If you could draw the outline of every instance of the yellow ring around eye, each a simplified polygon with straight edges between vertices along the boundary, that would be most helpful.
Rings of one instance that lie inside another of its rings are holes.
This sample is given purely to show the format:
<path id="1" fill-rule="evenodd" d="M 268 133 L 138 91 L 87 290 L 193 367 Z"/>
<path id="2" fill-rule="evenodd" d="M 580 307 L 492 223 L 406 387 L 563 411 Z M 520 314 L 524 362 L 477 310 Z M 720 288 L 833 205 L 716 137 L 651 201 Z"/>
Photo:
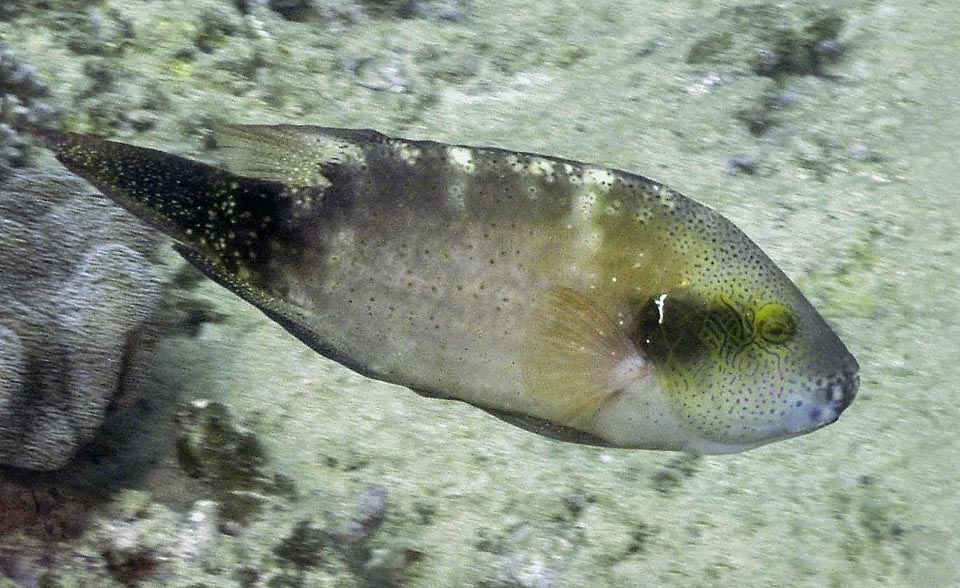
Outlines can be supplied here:
<path id="1" fill-rule="evenodd" d="M 796 330 L 796 319 L 791 310 L 784 305 L 777 303 L 770 303 L 761 308 L 756 314 L 755 323 L 756 331 L 763 340 L 777 344 L 786 342 L 793 336 Z"/>

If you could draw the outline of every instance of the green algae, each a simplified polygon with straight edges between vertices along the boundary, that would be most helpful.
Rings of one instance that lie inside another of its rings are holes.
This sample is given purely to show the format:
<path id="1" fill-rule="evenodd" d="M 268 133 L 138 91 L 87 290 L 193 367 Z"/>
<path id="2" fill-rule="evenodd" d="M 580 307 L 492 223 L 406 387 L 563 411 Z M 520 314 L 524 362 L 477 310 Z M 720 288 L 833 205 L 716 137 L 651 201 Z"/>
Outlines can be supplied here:
<path id="1" fill-rule="evenodd" d="M 211 489 L 219 504 L 221 516 L 227 520 L 246 523 L 261 513 L 266 502 L 264 495 L 275 495 L 292 499 L 297 496 L 293 481 L 285 475 L 267 472 L 267 453 L 255 432 L 235 424 L 228 406 L 218 402 L 193 402 L 183 408 L 178 415 L 179 433 L 176 442 L 176 455 L 179 466 L 191 477 L 204 481 Z"/>

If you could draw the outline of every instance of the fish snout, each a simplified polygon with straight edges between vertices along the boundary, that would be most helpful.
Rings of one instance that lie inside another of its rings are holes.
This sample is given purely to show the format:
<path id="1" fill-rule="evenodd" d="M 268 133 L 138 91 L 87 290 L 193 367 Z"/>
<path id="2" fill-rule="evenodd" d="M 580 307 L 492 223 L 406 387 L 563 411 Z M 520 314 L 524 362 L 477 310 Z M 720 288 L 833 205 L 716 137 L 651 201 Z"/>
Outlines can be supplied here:
<path id="1" fill-rule="evenodd" d="M 810 414 L 811 420 L 825 425 L 835 422 L 843 411 L 850 406 L 855 398 L 859 387 L 859 375 L 857 371 L 851 372 L 841 372 L 828 379 L 827 383 L 820 388 L 821 403 L 811 409 Z"/>

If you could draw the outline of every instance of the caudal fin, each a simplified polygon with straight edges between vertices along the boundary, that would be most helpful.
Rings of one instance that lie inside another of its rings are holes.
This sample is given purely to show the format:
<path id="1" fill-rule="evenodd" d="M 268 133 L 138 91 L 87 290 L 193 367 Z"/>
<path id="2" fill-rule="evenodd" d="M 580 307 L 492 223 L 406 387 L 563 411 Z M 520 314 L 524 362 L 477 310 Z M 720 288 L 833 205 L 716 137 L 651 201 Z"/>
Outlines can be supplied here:
<path id="1" fill-rule="evenodd" d="M 284 186 L 280 182 L 239 176 L 215 166 L 156 150 L 77 133 L 41 132 L 40 137 L 65 167 L 88 181 L 111 199 L 150 225 L 216 261 L 229 271 L 237 273 L 263 262 L 271 240 L 277 238 L 289 199 L 284 197 Z"/>

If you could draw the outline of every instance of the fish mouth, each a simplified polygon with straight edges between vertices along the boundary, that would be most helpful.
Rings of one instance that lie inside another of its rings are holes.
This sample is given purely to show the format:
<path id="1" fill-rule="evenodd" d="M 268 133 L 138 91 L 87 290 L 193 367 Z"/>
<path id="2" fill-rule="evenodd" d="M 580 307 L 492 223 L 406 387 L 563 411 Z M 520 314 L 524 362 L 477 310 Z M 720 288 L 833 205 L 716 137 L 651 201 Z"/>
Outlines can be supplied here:
<path id="1" fill-rule="evenodd" d="M 818 390 L 818 397 L 822 399 L 808 410 L 808 418 L 811 426 L 808 430 L 815 430 L 836 422 L 844 411 L 851 405 L 855 398 L 859 387 L 859 372 L 848 372 L 838 374 L 828 380 L 829 381 Z"/>
<path id="2" fill-rule="evenodd" d="M 853 372 L 842 375 L 834 380 L 825 391 L 829 403 L 838 415 L 851 405 L 856 396 L 859 386 L 860 379 L 858 372 Z"/>
<path id="3" fill-rule="evenodd" d="M 685 451 L 696 454 L 716 454 L 737 452 L 778 441 L 798 437 L 816 431 L 837 421 L 842 413 L 851 405 L 855 398 L 859 387 L 859 371 L 855 369 L 851 371 L 839 372 L 831 377 L 817 379 L 817 385 L 806 392 L 803 400 L 797 400 L 794 410 L 787 411 L 781 418 L 752 429 L 749 436 L 732 441 L 728 439 L 701 439 L 684 447 Z"/>
<path id="4" fill-rule="evenodd" d="M 827 426 L 837 421 L 842 413 L 851 405 L 856 396 L 859 385 L 859 375 L 856 371 L 839 373 L 820 382 L 818 386 L 812 394 L 812 401 L 790 413 L 782 424 L 780 439 L 795 437 L 812 432 Z"/>

